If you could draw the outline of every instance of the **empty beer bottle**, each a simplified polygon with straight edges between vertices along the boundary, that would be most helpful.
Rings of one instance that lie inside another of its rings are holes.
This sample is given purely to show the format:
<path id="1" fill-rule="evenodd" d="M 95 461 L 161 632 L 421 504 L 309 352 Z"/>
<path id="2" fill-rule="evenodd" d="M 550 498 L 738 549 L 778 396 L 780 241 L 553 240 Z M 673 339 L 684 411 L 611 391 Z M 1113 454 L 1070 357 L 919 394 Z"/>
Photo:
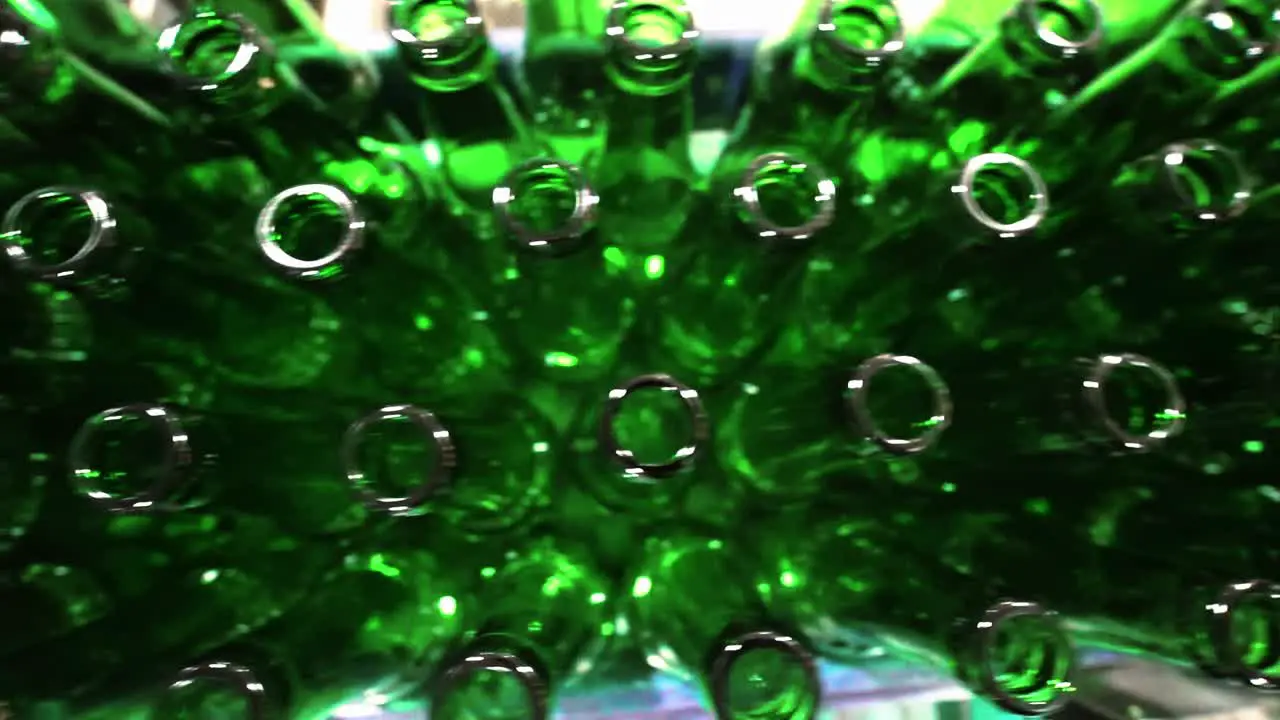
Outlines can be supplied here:
<path id="1" fill-rule="evenodd" d="M 526 366 L 540 367 L 548 377 L 567 382 L 592 381 L 611 371 L 617 360 L 620 347 L 635 322 L 636 307 L 630 291 L 636 286 L 624 272 L 625 259 L 616 248 L 603 246 L 595 227 L 600 197 L 582 169 L 560 160 L 535 158 L 516 166 L 494 189 L 493 207 L 508 244 L 494 251 L 490 263 L 500 295 L 499 305 Z"/>
<path id="2" fill-rule="evenodd" d="M 969 574 L 948 568 L 936 555 L 918 552 L 938 542 L 927 520 L 920 522 L 890 506 L 878 507 L 879 517 L 849 516 L 817 523 L 805 520 L 805 530 L 780 534 L 771 538 L 761 576 L 771 601 L 803 626 L 828 626 L 872 632 L 901 652 L 937 667 L 949 669 L 975 693 L 1018 715 L 1044 715 L 1055 711 L 1069 700 L 1076 661 L 1070 639 L 1055 612 L 1021 593 L 1015 578 L 988 578 L 980 572 Z M 1041 572 L 1032 567 L 1022 568 L 1027 573 Z M 1053 566 L 1042 572 L 1057 572 Z"/>
<path id="3" fill-rule="evenodd" d="M 695 384 L 704 385 L 725 378 L 769 345 L 794 309 L 796 293 L 804 275 L 804 262 L 814 242 L 827 242 L 824 232 L 833 221 L 837 206 L 835 182 L 822 167 L 807 158 L 786 153 L 743 155 L 721 163 L 711 193 L 696 219 L 686 224 L 686 238 L 671 270 L 675 279 L 657 300 L 653 331 L 659 356 Z"/>
<path id="4" fill-rule="evenodd" d="M 656 280 L 649 266 L 669 254 L 668 245 L 677 238 L 692 207 L 696 180 L 690 153 L 689 139 L 693 128 L 693 98 L 690 84 L 697 62 L 698 31 L 688 6 L 681 0 L 621 0 L 613 3 L 606 18 L 604 69 L 612 84 L 605 97 L 606 131 L 604 152 L 595 174 L 601 191 L 601 230 L 604 242 L 620 251 L 629 273 Z"/>
<path id="5" fill-rule="evenodd" d="M 487 35 L 487 28 L 474 0 L 390 0 L 389 5 L 389 30 L 404 67 L 423 92 L 423 116 L 433 157 L 457 215 L 466 216 L 481 237 L 488 237 L 494 230 L 490 201 L 492 191 L 517 163 L 541 154 L 524 116 L 525 103 L 514 85 L 500 72 L 500 60 Z"/>
<path id="6" fill-rule="evenodd" d="M 997 147 L 1017 153 L 1018 141 L 1032 140 L 1046 112 L 1078 88 L 1079 79 L 1090 74 L 1104 38 L 1104 26 L 1101 8 L 1092 0 L 1077 0 L 1049 5 L 1033 0 L 1018 0 L 998 24 L 996 32 L 968 51 L 929 89 L 928 102 L 943 116 L 948 147 L 961 157 Z"/>
<path id="7" fill-rule="evenodd" d="M 634 572 L 630 596 L 624 601 L 628 626 L 646 652 L 650 666 L 700 684 L 717 720 L 755 717 L 812 720 L 821 708 L 821 689 L 816 661 L 802 636 L 772 609 L 758 590 L 756 570 L 735 545 L 713 535 L 684 532 L 670 537 L 649 538 Z"/>
<path id="8" fill-rule="evenodd" d="M 1164 28 L 1160 35 L 1098 77 L 1054 111 L 1048 121 L 1042 151 L 1052 158 L 1041 163 L 1055 181 L 1069 177 L 1076 186 L 1087 182 L 1082 161 L 1088 162 L 1088 173 L 1098 178 L 1098 167 L 1104 168 L 1101 178 L 1106 179 L 1127 153 L 1143 153 L 1180 136 L 1186 127 L 1169 118 L 1186 117 L 1189 122 L 1200 105 L 1210 99 L 1223 82 L 1243 76 L 1254 68 L 1274 50 L 1274 12 L 1264 0 L 1197 0 Z M 1089 155 L 1072 160 L 1071 153 L 1087 144 Z"/>
<path id="9" fill-rule="evenodd" d="M 576 472 L 584 490 L 609 510 L 632 517 L 650 519 L 676 512 L 693 483 L 706 480 L 709 468 L 697 465 L 708 460 L 710 424 L 697 389 L 659 371 L 626 376 L 625 371 L 637 367 L 634 362 L 604 388 L 590 395 L 572 432 Z"/>
<path id="10" fill-rule="evenodd" d="M 863 132 L 858 122 L 864 118 L 883 73 L 905 47 L 905 28 L 892 0 L 820 0 L 814 14 L 803 15 L 796 37 L 762 53 L 757 59 L 748 108 L 735 129 L 731 147 L 749 146 L 771 150 L 790 150 L 777 144 L 797 143 L 833 167 L 847 156 Z"/>
<path id="11" fill-rule="evenodd" d="M 715 396 L 717 446 L 724 470 L 738 482 L 772 500 L 804 501 L 872 492 L 886 480 L 911 486 L 931 480 L 939 485 L 951 480 L 946 473 L 922 478 L 921 464 L 927 465 L 934 448 L 952 422 L 951 391 L 938 371 L 912 356 L 885 353 L 864 360 L 846 357 L 825 366 L 766 363 L 745 376 L 742 384 Z"/>
<path id="12" fill-rule="evenodd" d="M 342 442 L 342 465 L 348 481 L 370 509 L 396 516 L 435 513 L 457 531 L 481 536 L 525 525 L 547 501 L 551 484 L 553 431 L 549 423 L 526 399 L 518 395 L 481 396 L 444 394 L 434 412 L 414 405 L 385 405 L 350 423 Z"/>
<path id="13" fill-rule="evenodd" d="M 533 720 L 547 720 L 556 695 L 582 678 L 592 667 L 601 650 L 608 646 L 614 632 L 610 586 L 581 556 L 557 548 L 551 540 L 540 540 L 513 552 L 505 560 L 480 568 L 481 582 L 472 597 L 476 608 L 470 639 L 442 662 L 427 687 L 432 717 L 451 720 L 497 711 L 505 717 Z"/>
<path id="14" fill-rule="evenodd" d="M 607 7 L 598 3 L 553 3 L 537 3 L 527 8 L 525 19 L 525 39 L 522 68 L 524 80 L 533 98 L 532 128 L 554 156 L 581 167 L 594 168 L 600 160 L 606 128 L 604 94 L 607 80 L 604 71 L 604 18 Z"/>
<path id="15" fill-rule="evenodd" d="M 323 184 L 303 184 L 282 189 L 260 207 L 253 231 L 261 257 L 274 272 L 304 285 L 331 310 L 332 323 L 307 325 L 310 332 L 323 335 L 325 346 L 342 354 L 331 358 L 325 374 L 342 380 L 329 391 L 348 394 L 354 402 L 369 397 L 354 380 L 381 382 L 380 389 L 407 398 L 455 385 L 465 379 L 473 390 L 496 388 L 502 382 L 496 368 L 507 362 L 486 322 L 489 313 L 470 297 L 447 265 L 422 266 L 395 256 L 394 230 L 399 218 L 378 211 L 403 210 L 391 202 L 375 206 L 359 201 L 343 187 Z"/>

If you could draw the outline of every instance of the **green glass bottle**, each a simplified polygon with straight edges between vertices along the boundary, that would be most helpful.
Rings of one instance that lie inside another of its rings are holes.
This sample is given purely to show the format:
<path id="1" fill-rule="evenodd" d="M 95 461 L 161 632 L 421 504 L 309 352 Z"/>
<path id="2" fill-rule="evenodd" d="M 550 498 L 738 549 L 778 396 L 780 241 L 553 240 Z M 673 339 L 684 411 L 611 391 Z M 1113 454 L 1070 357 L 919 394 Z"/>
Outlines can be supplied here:
<path id="1" fill-rule="evenodd" d="M 526 7 L 522 76 L 533 99 L 532 129 L 548 147 L 552 155 L 580 167 L 596 168 L 603 150 L 606 125 L 604 101 L 607 80 L 604 70 L 604 35 L 606 7 L 600 2 L 545 2 Z"/>
<path id="2" fill-rule="evenodd" d="M 1051 114 L 1044 133 L 1042 151 L 1052 158 L 1040 162 L 1054 180 L 1070 178 L 1074 184 L 1084 183 L 1082 161 L 1086 156 L 1090 174 L 1097 178 L 1099 167 L 1105 168 L 1103 179 L 1125 159 L 1124 154 L 1148 151 L 1183 134 L 1185 126 L 1168 120 L 1184 115 L 1189 122 L 1197 109 L 1214 95 L 1222 83 L 1249 73 L 1274 50 L 1273 10 L 1266 1 L 1201 0 L 1190 5 L 1155 38 L 1127 58 L 1108 69 Z M 1072 159 L 1072 153 L 1088 144 L 1089 154 Z"/>
<path id="3" fill-rule="evenodd" d="M 748 108 L 735 127 L 730 147 L 751 146 L 774 150 L 790 150 L 777 144 L 796 143 L 815 155 L 815 159 L 837 168 L 864 133 L 862 125 L 883 75 L 905 47 L 905 27 L 892 0 L 822 0 L 812 5 L 814 12 L 803 14 L 793 36 L 757 55 Z"/>
<path id="4" fill-rule="evenodd" d="M 435 412 L 413 405 L 385 405 L 350 423 L 342 441 L 342 463 L 347 479 L 370 509 L 396 516 L 432 513 L 460 532 L 483 536 L 525 526 L 546 503 L 552 482 L 554 429 L 526 398 L 512 394 L 481 399 L 466 394 L 439 402 Z"/>
<path id="5" fill-rule="evenodd" d="M 734 542 L 688 531 L 648 540 L 634 570 L 631 592 L 624 605 L 628 631 L 638 637 L 651 667 L 701 685 L 708 704 L 718 720 L 758 717 L 810 720 L 818 715 L 822 700 L 817 664 L 804 638 L 776 613 L 758 587 L 749 555 L 735 554 Z"/>
<path id="6" fill-rule="evenodd" d="M 303 330 L 318 337 L 312 343 L 333 350 L 326 367 L 313 367 L 312 383 L 326 383 L 324 376 L 335 378 L 329 390 L 361 403 L 388 391 L 407 398 L 466 383 L 474 391 L 499 389 L 504 384 L 506 356 L 488 325 L 489 313 L 466 290 L 458 274 L 451 273 L 438 244 L 420 252 L 442 260 L 431 266 L 408 261 L 396 251 L 396 228 L 415 221 L 412 204 L 401 206 L 392 198 L 375 205 L 360 200 L 341 186 L 322 184 L 304 184 L 284 188 L 261 205 L 252 231 L 260 254 L 272 272 L 304 286 L 330 310 L 329 323 L 309 323 Z"/>
<path id="7" fill-rule="evenodd" d="M 694 202 L 697 180 L 690 153 L 689 139 L 693 128 L 693 97 L 690 84 L 697 62 L 698 33 L 692 13 L 682 0 L 621 0 L 613 3 L 606 18 L 604 32 L 604 70 L 611 84 L 604 97 L 606 128 L 604 152 L 594 173 L 601 193 L 601 232 L 604 242 L 620 251 L 628 272 L 642 279 L 655 280 L 649 266 L 670 254 L 670 245 L 680 234 Z"/>
<path id="8" fill-rule="evenodd" d="M 395 0 L 389 4 L 389 28 L 404 67 L 423 93 L 423 120 L 427 128 L 428 158 L 440 174 L 454 213 L 467 219 L 474 232 L 487 239 L 495 230 L 490 204 L 492 191 L 516 164 L 541 154 L 539 143 L 530 131 L 525 115 L 526 101 L 500 71 L 500 59 L 487 38 L 487 28 L 474 0 Z"/>
<path id="9" fill-rule="evenodd" d="M 1104 21 L 1100 7 L 1092 0 L 1075 0 L 1050 6 L 1031 0 L 1019 0 L 999 22 L 996 31 L 967 52 L 927 91 L 927 102 L 946 117 L 944 130 L 948 147 L 962 158 L 994 147 L 1017 153 L 1018 142 L 1033 138 L 1045 114 L 1079 87 L 1080 79 L 1094 69 L 1104 38 Z"/>
<path id="10" fill-rule="evenodd" d="M 710 422 L 698 390 L 665 373 L 643 373 L 626 377 L 625 369 L 634 369 L 635 363 L 624 369 L 623 379 L 607 384 L 607 389 L 590 394 L 572 432 L 572 446 L 576 469 L 583 490 L 611 512 L 637 519 L 652 520 L 678 511 L 692 485 L 707 480 L 710 468 L 703 464 L 709 451 Z"/>
<path id="11" fill-rule="evenodd" d="M 1071 639 L 1057 614 L 1021 591 L 1019 581 L 1036 588 L 1035 567 L 1021 568 L 1031 578 L 991 578 L 975 570 L 971 575 L 950 568 L 934 554 L 918 551 L 945 540 L 928 521 L 919 522 L 891 505 L 880 505 L 877 517 L 847 513 L 828 521 L 803 520 L 804 529 L 771 534 L 758 578 L 772 603 L 816 635 L 828 633 L 827 627 L 869 633 L 902 655 L 951 672 L 968 688 L 1006 711 L 1021 715 L 1046 715 L 1060 708 L 1071 698 L 1076 661 Z"/>
<path id="12" fill-rule="evenodd" d="M 814 243 L 824 243 L 837 210 L 836 184 L 828 172 L 808 158 L 785 153 L 766 152 L 723 157 L 708 199 L 687 224 L 679 255 L 670 262 L 671 281 L 656 301 L 651 332 L 657 343 L 648 351 L 693 383 L 707 386 L 728 376 L 764 349 L 790 318 L 804 274 L 804 263 Z"/>
<path id="13" fill-rule="evenodd" d="M 584 558 L 589 556 L 560 549 L 550 539 L 537 541 L 510 553 L 507 558 L 479 569 L 480 583 L 472 596 L 477 611 L 470 639 L 442 662 L 427 686 L 431 717 L 451 720 L 497 710 L 505 717 L 546 720 L 558 693 L 583 678 L 617 631 L 610 586 Z"/>
<path id="14" fill-rule="evenodd" d="M 775 502 L 810 502 L 819 497 L 839 497 L 872 492 L 889 485 L 911 486 L 948 478 L 945 465 L 937 475 L 927 471 L 938 444 L 952 422 L 954 412 L 950 387 L 935 368 L 911 356 L 885 353 L 864 359 L 844 356 L 824 366 L 765 363 L 746 375 L 740 385 L 725 389 L 712 399 L 716 417 L 716 444 L 722 469 L 739 485 Z"/>
<path id="15" fill-rule="evenodd" d="M 269 38 L 245 16 L 201 6 L 161 32 L 156 43 L 168 72 L 185 92 L 170 101 L 168 111 L 181 119 L 188 137 L 184 142 L 197 149 L 203 159 L 219 160 L 229 153 L 246 155 L 260 172 L 276 184 L 333 179 L 376 160 L 361 148 L 349 120 L 338 114 L 338 108 L 326 106 L 302 81 L 294 68 L 282 60 Z"/>
<path id="16" fill-rule="evenodd" d="M 525 367 L 539 369 L 547 378 L 570 383 L 590 382 L 608 374 L 615 366 L 621 346 L 634 324 L 637 307 L 630 291 L 635 287 L 624 273 L 626 260 L 616 248 L 602 245 L 596 225 L 600 197 L 584 170 L 560 160 L 536 157 L 515 167 L 493 191 L 493 207 L 507 243 L 492 254 L 490 264 L 500 298 L 498 303 Z M 565 291 L 573 287 L 572 297 Z"/>

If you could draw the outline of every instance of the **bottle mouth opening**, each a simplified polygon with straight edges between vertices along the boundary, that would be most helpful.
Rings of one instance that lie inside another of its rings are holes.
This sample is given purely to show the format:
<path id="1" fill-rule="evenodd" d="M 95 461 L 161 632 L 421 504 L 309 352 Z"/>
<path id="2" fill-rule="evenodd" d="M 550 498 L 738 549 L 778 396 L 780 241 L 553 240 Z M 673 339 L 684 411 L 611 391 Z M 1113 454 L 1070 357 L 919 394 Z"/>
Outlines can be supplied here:
<path id="1" fill-rule="evenodd" d="M 1021 43 L 1032 49 L 1041 59 L 1058 61 L 1071 59 L 1097 48 L 1102 42 L 1104 31 L 1104 21 L 1101 9 L 1094 0 L 1021 0 L 1015 12 L 1020 25 L 1015 39 L 1031 41 Z"/>
<path id="2" fill-rule="evenodd" d="M 624 91 L 644 95 L 664 95 L 684 86 L 692 76 L 694 54 L 699 33 L 690 9 L 681 0 L 620 0 L 611 6 L 605 22 L 605 41 L 608 52 L 607 67 L 611 79 Z"/>
<path id="3" fill-rule="evenodd" d="M 821 686 L 815 658 L 799 641 L 789 635 L 770 631 L 759 631 L 742 635 L 727 642 L 713 658 L 709 676 L 710 690 L 717 720 L 810 720 L 816 716 L 821 703 Z"/>
<path id="4" fill-rule="evenodd" d="M 602 446 L 613 462 L 620 466 L 625 479 L 640 482 L 653 482 L 674 476 L 691 468 L 707 441 L 709 433 L 709 422 L 699 392 L 670 376 L 662 374 L 649 374 L 635 377 L 610 390 L 601 419 L 600 433 Z"/>
<path id="5" fill-rule="evenodd" d="M 949 188 L 959 200 L 966 215 L 985 229 L 1003 238 L 1020 236 L 1035 230 L 1047 216 L 1050 207 L 1048 188 L 1040 174 L 1025 160 L 1006 153 L 985 153 L 969 159 L 962 168 L 959 180 Z"/>
<path id="6" fill-rule="evenodd" d="M 1160 161 L 1165 188 L 1169 195 L 1176 214 L 1189 220 L 1205 222 L 1215 222 L 1237 217 L 1247 209 L 1252 199 L 1253 180 L 1240 158 L 1234 151 L 1209 140 L 1192 140 L 1169 145 L 1162 150 Z"/>
<path id="7" fill-rule="evenodd" d="M 506 653 L 478 652 L 469 655 L 450 665 L 433 685 L 430 701 L 431 717 L 443 720 L 467 720 L 478 717 L 497 717 L 509 720 L 547 720 L 549 714 L 546 683 L 532 665 L 517 657 Z"/>
<path id="8" fill-rule="evenodd" d="M 159 36 L 158 47 L 172 70 L 189 81 L 190 85 L 200 91 L 210 93 L 224 93 L 228 87 L 254 88 L 269 81 L 266 42 L 255 26 L 239 15 L 202 10 L 183 22 L 167 27 Z"/>
<path id="9" fill-rule="evenodd" d="M 160 693 L 153 705 L 154 717 L 185 717 L 196 716 L 234 718 L 242 720 L 264 720 L 268 716 L 265 688 L 250 668 L 233 663 L 216 661 L 184 668 L 167 688 Z"/>
<path id="10" fill-rule="evenodd" d="M 758 156 L 742 175 L 738 187 L 733 190 L 741 221 L 761 239 L 803 240 L 811 237 L 831 224 L 835 216 L 836 184 L 826 170 L 816 163 L 784 153 L 772 153 Z"/>
<path id="11" fill-rule="evenodd" d="M 1208 615 L 1215 670 L 1236 678 L 1255 688 L 1270 690 L 1280 689 L 1280 585 L 1266 579 L 1227 584 L 1214 600 L 1202 609 Z"/>
<path id="12" fill-rule="evenodd" d="M 152 404 L 134 404 L 104 410 L 85 420 L 74 435 L 68 453 L 70 479 L 77 491 L 99 505 L 113 512 L 146 512 L 173 509 L 176 497 L 194 463 L 187 431 L 179 417 L 163 406 Z"/>
<path id="13" fill-rule="evenodd" d="M 582 171 L 574 165 L 562 161 L 539 159 L 521 164 L 513 169 L 492 192 L 492 203 L 500 221 L 519 246 L 534 251 L 556 254 L 578 248 L 584 235 L 594 228 L 596 210 L 599 199 Z"/>
<path id="14" fill-rule="evenodd" d="M 1280 11 L 1261 0 L 1206 0 L 1198 9 L 1190 34 L 1184 41 L 1184 46 L 1196 64 L 1214 74 L 1230 77 L 1239 77 L 1248 72 L 1264 59 L 1275 53 L 1280 35 Z"/>
<path id="15" fill-rule="evenodd" d="M 1035 603 L 1016 601 L 1004 601 L 988 609 L 976 626 L 979 645 L 978 684 L 994 703 L 1007 711 L 1024 716 L 1049 715 L 1064 705 L 1074 688 L 1072 677 L 1076 664 L 1074 647 L 1058 616 Z"/>
<path id="16" fill-rule="evenodd" d="M 1181 433 L 1187 420 L 1187 405 L 1173 373 L 1152 359 L 1136 354 L 1107 354 L 1095 358 L 1088 367 L 1082 385 L 1087 409 L 1093 425 L 1101 431 L 1106 442 L 1127 452 L 1147 452 Z"/>
<path id="17" fill-rule="evenodd" d="M 255 235 L 259 249 L 272 266 L 288 275 L 307 280 L 331 279 L 344 274 L 352 257 L 364 244 L 366 224 L 354 199 L 343 190 L 332 185 L 307 184 L 288 188 L 276 194 L 264 206 L 257 217 Z"/>
<path id="18" fill-rule="evenodd" d="M 880 64 L 890 56 L 898 54 L 905 47 L 905 27 L 895 4 L 890 0 L 826 0 L 820 9 L 816 31 L 815 39 L 848 57 L 866 64 Z"/>
<path id="19" fill-rule="evenodd" d="M 111 205 L 105 196 L 96 191 L 64 187 L 49 187 L 36 190 L 22 197 L 9 208 L 0 224 L 0 244 L 8 260 L 20 272 L 49 282 L 66 283 L 77 281 L 90 264 L 115 242 L 116 222 Z"/>
<path id="20" fill-rule="evenodd" d="M 413 405 L 388 405 L 375 410 L 348 426 L 341 444 L 341 461 L 348 482 L 368 508 L 394 516 L 410 516 L 422 513 L 427 503 L 450 488 L 457 462 L 457 453 L 451 433 L 433 413 Z"/>
<path id="21" fill-rule="evenodd" d="M 855 431 L 881 450 L 898 456 L 922 452 L 933 446 L 952 421 L 953 407 L 949 388 L 939 373 L 930 366 L 911 356 L 886 354 L 867 359 L 856 368 L 846 383 L 845 400 Z M 872 396 L 872 380 L 880 387 L 889 387 L 882 397 Z M 903 407 L 926 407 L 926 412 L 914 415 L 903 413 Z M 906 405 L 902 405 L 903 398 L 924 398 L 914 404 L 908 399 Z"/>
<path id="22" fill-rule="evenodd" d="M 463 89 L 483 81 L 489 53 L 486 25 L 475 0 L 399 0 L 390 6 L 390 33 L 416 82 L 431 90 L 448 91 Z"/>

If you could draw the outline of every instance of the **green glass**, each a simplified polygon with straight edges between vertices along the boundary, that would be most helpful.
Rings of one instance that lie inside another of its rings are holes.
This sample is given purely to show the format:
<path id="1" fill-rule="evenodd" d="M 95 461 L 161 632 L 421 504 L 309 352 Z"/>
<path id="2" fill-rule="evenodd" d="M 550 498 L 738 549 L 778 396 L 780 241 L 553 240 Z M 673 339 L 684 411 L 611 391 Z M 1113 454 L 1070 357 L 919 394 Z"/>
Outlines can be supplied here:
<path id="1" fill-rule="evenodd" d="M 1005 710 L 1018 715 L 1046 715 L 1060 708 L 1071 698 L 1076 663 L 1071 638 L 1055 611 L 1021 593 L 1019 582 L 1036 588 L 1035 567 L 1023 567 L 1019 578 L 991 578 L 978 571 L 969 574 L 950 569 L 926 549 L 932 546 L 941 550 L 944 533 L 935 534 L 929 520 L 916 527 L 914 518 L 890 504 L 882 506 L 879 518 L 849 513 L 839 520 L 818 523 L 806 522 L 802 531 L 792 528 L 773 538 L 759 576 L 769 600 L 817 636 L 830 634 L 829 628 L 875 634 L 900 653 L 936 667 L 947 669 L 972 690 Z"/>
<path id="2" fill-rule="evenodd" d="M 111 612 L 112 602 L 93 573 L 81 565 L 68 565 L 49 563 L 35 563 L 25 566 L 20 573 L 0 583 L 0 599 L 15 611 L 3 620 L 4 640 L 0 645 L 0 655 L 7 655 L 53 639 L 99 620 Z"/>
<path id="3" fill-rule="evenodd" d="M 999 22 L 995 32 L 971 49 L 928 89 L 926 99 L 934 112 L 946 115 L 947 146 L 959 156 L 972 155 L 994 147 L 1016 152 L 1017 142 L 1032 139 L 1043 116 L 1079 87 L 1080 78 L 1094 69 L 1104 38 L 1104 19 L 1100 7 L 1092 0 L 1069 0 L 1065 2 L 1045 2 L 1041 0 L 1019 0 Z"/>
<path id="4" fill-rule="evenodd" d="M 550 423 L 524 397 L 509 395 L 484 397 L 465 395 L 441 401 L 435 412 L 413 405 L 384 405 L 350 423 L 341 446 L 342 465 L 346 478 L 370 509 L 397 517 L 431 513 L 457 531 L 483 536 L 513 530 L 529 522 L 548 500 L 553 470 L 551 447 L 555 437 Z"/>
<path id="5" fill-rule="evenodd" d="M 804 263 L 814 243 L 827 242 L 826 230 L 833 222 L 837 205 L 835 181 L 809 158 L 785 153 L 765 152 L 726 156 L 721 162 L 708 196 L 686 225 L 686 239 L 680 241 L 680 255 L 671 262 L 672 281 L 657 299 L 652 330 L 660 360 L 693 383 L 703 385 L 723 379 L 768 346 L 770 340 L 789 319 L 804 275 Z"/>
<path id="6" fill-rule="evenodd" d="M 261 256 L 273 272 L 307 288 L 328 312 L 326 322 L 311 322 L 297 330 L 313 335 L 308 344 L 329 349 L 329 355 L 311 354 L 309 383 L 328 383 L 332 393 L 358 402 L 386 391 L 405 397 L 436 394 L 464 383 L 475 393 L 502 388 L 507 358 L 488 324 L 489 312 L 472 298 L 438 247 L 430 244 L 414 255 L 439 258 L 440 262 L 430 265 L 404 261 L 394 242 L 412 235 L 414 205 L 394 196 L 373 204 L 336 185 L 306 184 L 283 188 L 261 206 L 253 230 Z M 381 292 L 381 288 L 397 288 L 394 294 Z"/>
<path id="7" fill-rule="evenodd" d="M 706 462 L 709 449 L 710 422 L 698 390 L 664 373 L 642 373 L 628 377 L 625 373 L 591 394 L 571 435 L 575 474 L 585 492 L 610 511 L 639 520 L 651 520 L 678 512 L 692 486 L 707 481 L 710 468 L 698 464 Z"/>
<path id="8" fill-rule="evenodd" d="M 518 347 L 522 365 L 552 380 L 574 384 L 593 381 L 609 373 L 617 362 L 620 349 L 634 323 L 637 309 L 625 271 L 626 258 L 615 248 L 603 245 L 596 226 L 600 197 L 584 170 L 561 160 L 536 157 L 515 167 L 493 191 L 493 208 L 507 244 L 495 249 L 489 261 L 503 319 Z"/>
<path id="9" fill-rule="evenodd" d="M 620 251 L 627 272 L 642 282 L 660 280 L 651 266 L 664 263 L 672 242 L 678 239 L 694 203 L 696 178 L 690 154 L 689 138 L 693 127 L 693 98 L 690 84 L 697 62 L 698 33 L 692 13 L 682 0 L 620 0 L 612 4 L 604 23 L 604 70 L 611 84 L 603 98 L 606 122 L 605 147 L 595 173 L 601 192 L 601 232 L 604 242 Z"/>
<path id="10" fill-rule="evenodd" d="M 630 631 L 642 645 L 650 667 L 702 685 L 707 704 L 719 720 L 759 717 L 812 720 L 821 706 L 821 689 L 816 662 L 804 639 L 773 611 L 758 587 L 749 555 L 735 554 L 733 544 L 716 537 L 682 530 L 670 536 L 649 538 L 635 567 L 630 596 L 626 599 Z"/>
<path id="11" fill-rule="evenodd" d="M 604 36 L 606 5 L 602 3 L 557 1 L 531 4 L 525 8 L 525 39 L 523 53 L 522 76 L 533 98 L 532 128 L 554 156 L 581 167 L 595 168 L 603 149 L 606 126 L 604 100 L 607 84 L 604 68 Z"/>
<path id="12" fill-rule="evenodd" d="M 1276 178 L 1277 165 L 1276 146 L 1264 128 L 1262 118 L 1269 116 L 1275 107 L 1274 91 L 1280 78 L 1280 58 L 1271 57 L 1264 61 L 1255 71 L 1223 84 L 1212 99 L 1198 111 L 1194 122 L 1195 134 L 1213 137 L 1247 154 L 1250 164 L 1262 178 Z"/>
<path id="13" fill-rule="evenodd" d="M 585 559 L 588 555 L 557 547 L 552 540 L 539 540 L 512 552 L 500 562 L 482 567 L 479 573 L 480 582 L 472 597 L 476 613 L 469 640 L 441 663 L 427 686 L 432 717 L 450 720 L 497 712 L 503 717 L 547 720 L 556 695 L 585 676 L 617 630 L 611 604 L 612 588 Z"/>
<path id="14" fill-rule="evenodd" d="M 488 41 L 486 26 L 474 0 L 399 0 L 389 3 L 389 28 L 404 67 L 422 92 L 423 120 L 427 128 L 428 158 L 440 178 L 454 213 L 467 219 L 473 232 L 486 239 L 496 231 L 490 205 L 492 191 L 516 165 L 539 154 L 540 147 L 523 114 L 524 101 L 519 92 L 499 71 L 499 57 Z"/>
<path id="15" fill-rule="evenodd" d="M 1108 171 L 1123 161 L 1126 153 L 1142 152 L 1158 144 L 1176 139 L 1187 125 L 1168 119 L 1183 116 L 1190 120 L 1200 105 L 1211 99 L 1223 82 L 1247 75 L 1274 50 L 1273 10 L 1266 1 L 1204 0 L 1190 5 L 1164 28 L 1160 35 L 1120 62 L 1105 71 L 1053 112 L 1046 126 L 1043 150 L 1056 160 L 1041 163 L 1053 172 L 1053 179 L 1070 177 L 1076 185 L 1082 184 L 1080 160 L 1070 158 L 1077 148 L 1088 147 L 1087 165 L 1096 178 L 1099 165 Z M 1156 134 L 1154 127 L 1168 128 Z"/>

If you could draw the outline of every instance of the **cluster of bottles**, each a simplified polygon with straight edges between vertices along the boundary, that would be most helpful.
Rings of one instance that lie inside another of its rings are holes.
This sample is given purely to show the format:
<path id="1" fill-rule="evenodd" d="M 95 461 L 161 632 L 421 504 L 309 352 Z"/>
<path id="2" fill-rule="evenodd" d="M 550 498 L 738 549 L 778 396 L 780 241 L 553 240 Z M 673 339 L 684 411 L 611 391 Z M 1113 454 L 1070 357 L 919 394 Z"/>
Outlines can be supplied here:
<path id="1" fill-rule="evenodd" d="M 867 634 L 939 666 L 1012 713 L 1046 715 L 1069 701 L 1081 643 L 1161 655 L 1261 689 L 1280 686 L 1280 586 L 1265 578 L 1278 560 L 1274 484 L 1280 287 L 1269 223 L 1280 209 L 1276 145 L 1265 122 L 1280 97 L 1279 9 L 1264 0 L 1196 0 L 1112 65 L 1094 0 L 1018 0 L 992 35 L 930 78 L 927 57 L 913 57 L 892 0 L 824 0 L 807 4 L 794 33 L 757 53 L 747 106 L 714 167 L 696 169 L 690 151 L 699 27 L 681 0 L 620 0 L 603 8 L 600 36 L 548 36 L 531 43 L 521 82 L 500 63 L 473 0 L 388 1 L 391 37 L 418 116 L 407 121 L 376 106 L 358 62 L 340 84 L 305 78 L 254 21 L 214 2 L 192 9 L 155 40 L 165 83 L 133 89 L 84 63 L 37 4 L 10 0 L 0 10 L 2 320 L 0 470 L 0 698 L 22 713 L 315 718 L 359 697 L 427 698 L 434 717 L 548 717 L 558 691 L 596 675 L 603 653 L 640 650 L 646 665 L 700 683 L 717 718 L 812 718 L 822 705 L 816 657 L 857 663 Z"/>

